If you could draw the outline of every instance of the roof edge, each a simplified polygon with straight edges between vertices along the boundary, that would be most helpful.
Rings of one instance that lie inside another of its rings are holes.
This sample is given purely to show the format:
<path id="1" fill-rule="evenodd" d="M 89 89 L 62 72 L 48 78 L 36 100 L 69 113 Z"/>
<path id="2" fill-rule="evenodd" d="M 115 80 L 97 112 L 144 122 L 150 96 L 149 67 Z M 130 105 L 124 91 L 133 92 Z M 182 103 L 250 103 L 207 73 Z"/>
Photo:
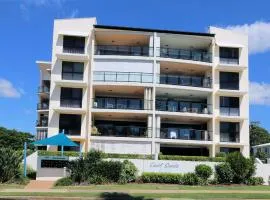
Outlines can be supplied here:
<path id="1" fill-rule="evenodd" d="M 120 26 L 102 25 L 96 25 L 98 24 L 94 25 L 94 28 L 99 28 L 108 29 L 113 30 L 111 29 L 118 30 L 123 30 L 136 31 L 149 32 L 166 33 L 173 34 L 190 35 L 199 36 L 214 37 L 215 35 L 216 34 L 208 33 L 191 32 L 181 31 L 170 30 L 152 29 L 142 28 L 130 27 Z"/>

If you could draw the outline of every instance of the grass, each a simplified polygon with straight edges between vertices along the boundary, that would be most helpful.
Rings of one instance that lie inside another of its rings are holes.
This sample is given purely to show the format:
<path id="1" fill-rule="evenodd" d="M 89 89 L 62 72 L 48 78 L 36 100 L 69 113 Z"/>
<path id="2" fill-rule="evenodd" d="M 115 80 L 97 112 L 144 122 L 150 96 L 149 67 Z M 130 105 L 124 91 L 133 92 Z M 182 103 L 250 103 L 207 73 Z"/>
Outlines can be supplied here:
<path id="1" fill-rule="evenodd" d="M 268 186 L 248 186 L 244 185 L 218 186 L 188 186 L 173 184 L 137 184 L 133 183 L 135 184 L 129 184 L 121 185 L 115 184 L 103 185 L 99 185 L 79 186 L 58 186 L 54 188 L 58 189 L 79 190 L 127 190 L 125 189 L 134 190 L 244 190 L 265 191 L 269 191 L 270 187 Z"/>
<path id="2" fill-rule="evenodd" d="M 25 187 L 25 185 L 17 184 L 0 184 L 0 190 L 3 189 L 21 189 Z"/>
<path id="3" fill-rule="evenodd" d="M 258 194 L 246 193 L 242 194 L 232 193 L 181 193 L 158 194 L 152 193 L 142 193 L 138 194 L 132 193 L 127 194 L 121 193 L 102 193 L 80 192 L 66 192 L 62 193 L 44 192 L 35 192 L 37 193 L 29 192 L 0 192 L 0 196 L 4 197 L 5 196 L 22 196 L 20 197 L 27 196 L 32 196 L 39 197 L 37 196 L 50 197 L 100 197 L 106 199 L 134 199 L 139 200 L 157 198 L 176 198 L 181 199 L 179 198 L 200 199 L 214 199 L 212 198 L 219 199 L 270 199 L 270 194 Z"/>

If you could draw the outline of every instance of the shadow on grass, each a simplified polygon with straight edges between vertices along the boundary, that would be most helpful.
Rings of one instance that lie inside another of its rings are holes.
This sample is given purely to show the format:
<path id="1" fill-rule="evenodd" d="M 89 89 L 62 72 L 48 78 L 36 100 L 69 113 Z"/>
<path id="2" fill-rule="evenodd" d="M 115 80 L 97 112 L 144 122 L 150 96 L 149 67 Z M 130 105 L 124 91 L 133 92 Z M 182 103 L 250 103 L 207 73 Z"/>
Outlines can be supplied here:
<path id="1" fill-rule="evenodd" d="M 105 200 L 154 200 L 150 198 L 145 198 L 142 196 L 137 196 L 135 197 L 125 193 L 119 193 L 115 192 L 109 193 L 110 192 L 105 192 L 100 195 L 100 199 L 101 198 Z"/>

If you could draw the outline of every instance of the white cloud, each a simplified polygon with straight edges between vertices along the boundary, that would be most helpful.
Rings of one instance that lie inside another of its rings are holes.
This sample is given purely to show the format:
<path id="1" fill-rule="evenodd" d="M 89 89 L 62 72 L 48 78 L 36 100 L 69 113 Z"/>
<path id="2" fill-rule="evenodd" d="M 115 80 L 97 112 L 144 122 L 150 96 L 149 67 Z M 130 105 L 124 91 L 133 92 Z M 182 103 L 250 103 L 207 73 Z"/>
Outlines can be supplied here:
<path id="1" fill-rule="evenodd" d="M 78 9 L 74 9 L 74 11 L 73 9 L 69 17 L 69 18 L 73 18 L 77 17 L 79 13 Z"/>
<path id="2" fill-rule="evenodd" d="M 250 102 L 251 104 L 264 105 L 269 105 L 270 107 L 270 84 L 265 83 L 251 82 L 250 83 L 249 89 L 250 95 Z"/>
<path id="3" fill-rule="evenodd" d="M 15 98 L 19 98 L 21 95 L 21 93 L 13 86 L 11 82 L 5 79 L 0 78 L 0 97 Z"/>
<path id="4" fill-rule="evenodd" d="M 236 25 L 232 25 L 225 27 L 227 29 L 238 32 L 248 34 L 249 38 L 249 53 L 252 54 L 260 53 L 265 52 L 270 50 L 270 22 L 257 21 L 254 23 L 250 24 Z"/>

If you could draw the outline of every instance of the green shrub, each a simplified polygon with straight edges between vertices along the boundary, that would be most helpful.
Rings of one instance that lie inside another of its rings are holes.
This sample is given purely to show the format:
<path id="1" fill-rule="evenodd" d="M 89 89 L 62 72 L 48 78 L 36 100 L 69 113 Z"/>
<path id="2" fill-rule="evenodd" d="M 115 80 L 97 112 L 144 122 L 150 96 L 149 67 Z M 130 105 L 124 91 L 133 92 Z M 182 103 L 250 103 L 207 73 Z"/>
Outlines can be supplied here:
<path id="1" fill-rule="evenodd" d="M 58 179 L 55 184 L 55 186 L 69 186 L 73 184 L 73 182 L 71 178 L 69 177 L 63 177 L 65 178 Z"/>
<path id="2" fill-rule="evenodd" d="M 124 184 L 128 183 L 129 182 L 135 181 L 136 179 L 137 173 L 138 171 L 135 165 L 131 162 L 127 160 L 124 160 L 123 165 L 123 166 L 120 176 L 119 183 Z"/>
<path id="3" fill-rule="evenodd" d="M 108 179 L 102 176 L 98 175 L 94 175 L 92 176 L 88 179 L 88 182 L 91 184 L 97 184 L 95 185 L 100 184 L 104 184 L 109 183 Z"/>
<path id="4" fill-rule="evenodd" d="M 184 173 L 182 180 L 184 185 L 199 185 L 201 184 L 201 180 L 200 179 L 195 173 L 186 173 L 185 175 Z"/>
<path id="5" fill-rule="evenodd" d="M 123 168 L 123 163 L 119 161 L 100 161 L 97 166 L 96 173 L 93 173 L 93 175 L 95 175 L 103 177 L 109 181 L 107 182 L 118 182 L 120 180 L 120 176 Z"/>
<path id="6" fill-rule="evenodd" d="M 216 154 L 216 157 L 226 157 L 226 153 L 224 152 L 220 152 Z"/>
<path id="7" fill-rule="evenodd" d="M 38 155 L 41 156 L 62 156 L 62 152 L 60 151 L 50 151 L 42 150 L 38 150 Z M 64 154 L 64 156 L 77 157 L 80 155 L 80 152 L 74 151 L 65 151 Z M 82 155 L 84 155 L 83 152 Z"/>
<path id="8" fill-rule="evenodd" d="M 264 181 L 262 177 L 251 177 L 248 179 L 247 180 L 246 184 L 249 185 L 254 185 L 252 186 L 259 185 L 263 185 L 264 183 Z"/>
<path id="9" fill-rule="evenodd" d="M 151 160 L 153 159 L 153 155 L 148 155 L 132 154 L 118 154 L 106 153 L 108 154 L 104 154 L 104 158 L 113 158 L 128 159 L 151 159 Z"/>
<path id="10" fill-rule="evenodd" d="M 80 158 L 69 162 L 69 165 L 68 163 L 67 168 L 70 172 L 70 176 L 73 182 L 81 183 L 82 182 L 86 181 L 88 177 L 87 176 L 88 170 L 86 166 L 85 162 L 83 158 Z"/>
<path id="11" fill-rule="evenodd" d="M 253 175 L 256 169 L 255 163 L 253 158 L 246 158 L 239 152 L 232 152 L 234 153 L 229 153 L 226 158 L 226 162 L 228 162 L 233 172 L 233 183 L 238 183 L 236 184 L 243 183 Z"/>
<path id="12" fill-rule="evenodd" d="M 216 172 L 216 176 L 218 183 L 226 184 L 230 184 L 232 182 L 233 178 L 234 175 L 232 170 L 229 164 L 227 163 L 223 163 L 218 165 L 215 167 Z"/>
<path id="13" fill-rule="evenodd" d="M 187 156 L 171 155 L 165 155 L 159 154 L 159 160 L 174 160 L 191 161 L 202 161 L 219 162 L 224 162 L 225 160 L 225 158 L 223 157 L 214 157 L 198 156 Z"/>
<path id="14" fill-rule="evenodd" d="M 144 183 L 159 183 L 176 184 L 181 184 L 182 182 L 182 174 L 172 173 L 164 173 L 148 172 L 144 172 L 141 176 L 141 181 Z"/>
<path id="15" fill-rule="evenodd" d="M 22 174 L 20 171 L 20 166 L 22 159 L 22 155 L 15 151 L 11 149 L 4 148 L 0 148 L 0 183 L 8 182 L 9 181 L 17 179 L 15 178 L 20 178 L 20 174 L 21 176 Z"/>
<path id="16" fill-rule="evenodd" d="M 213 173 L 213 171 L 211 167 L 207 165 L 203 164 L 199 164 L 201 165 L 197 165 L 195 168 L 195 174 L 202 179 L 206 181 L 207 181 L 208 177 L 209 179 L 210 177 Z"/>

